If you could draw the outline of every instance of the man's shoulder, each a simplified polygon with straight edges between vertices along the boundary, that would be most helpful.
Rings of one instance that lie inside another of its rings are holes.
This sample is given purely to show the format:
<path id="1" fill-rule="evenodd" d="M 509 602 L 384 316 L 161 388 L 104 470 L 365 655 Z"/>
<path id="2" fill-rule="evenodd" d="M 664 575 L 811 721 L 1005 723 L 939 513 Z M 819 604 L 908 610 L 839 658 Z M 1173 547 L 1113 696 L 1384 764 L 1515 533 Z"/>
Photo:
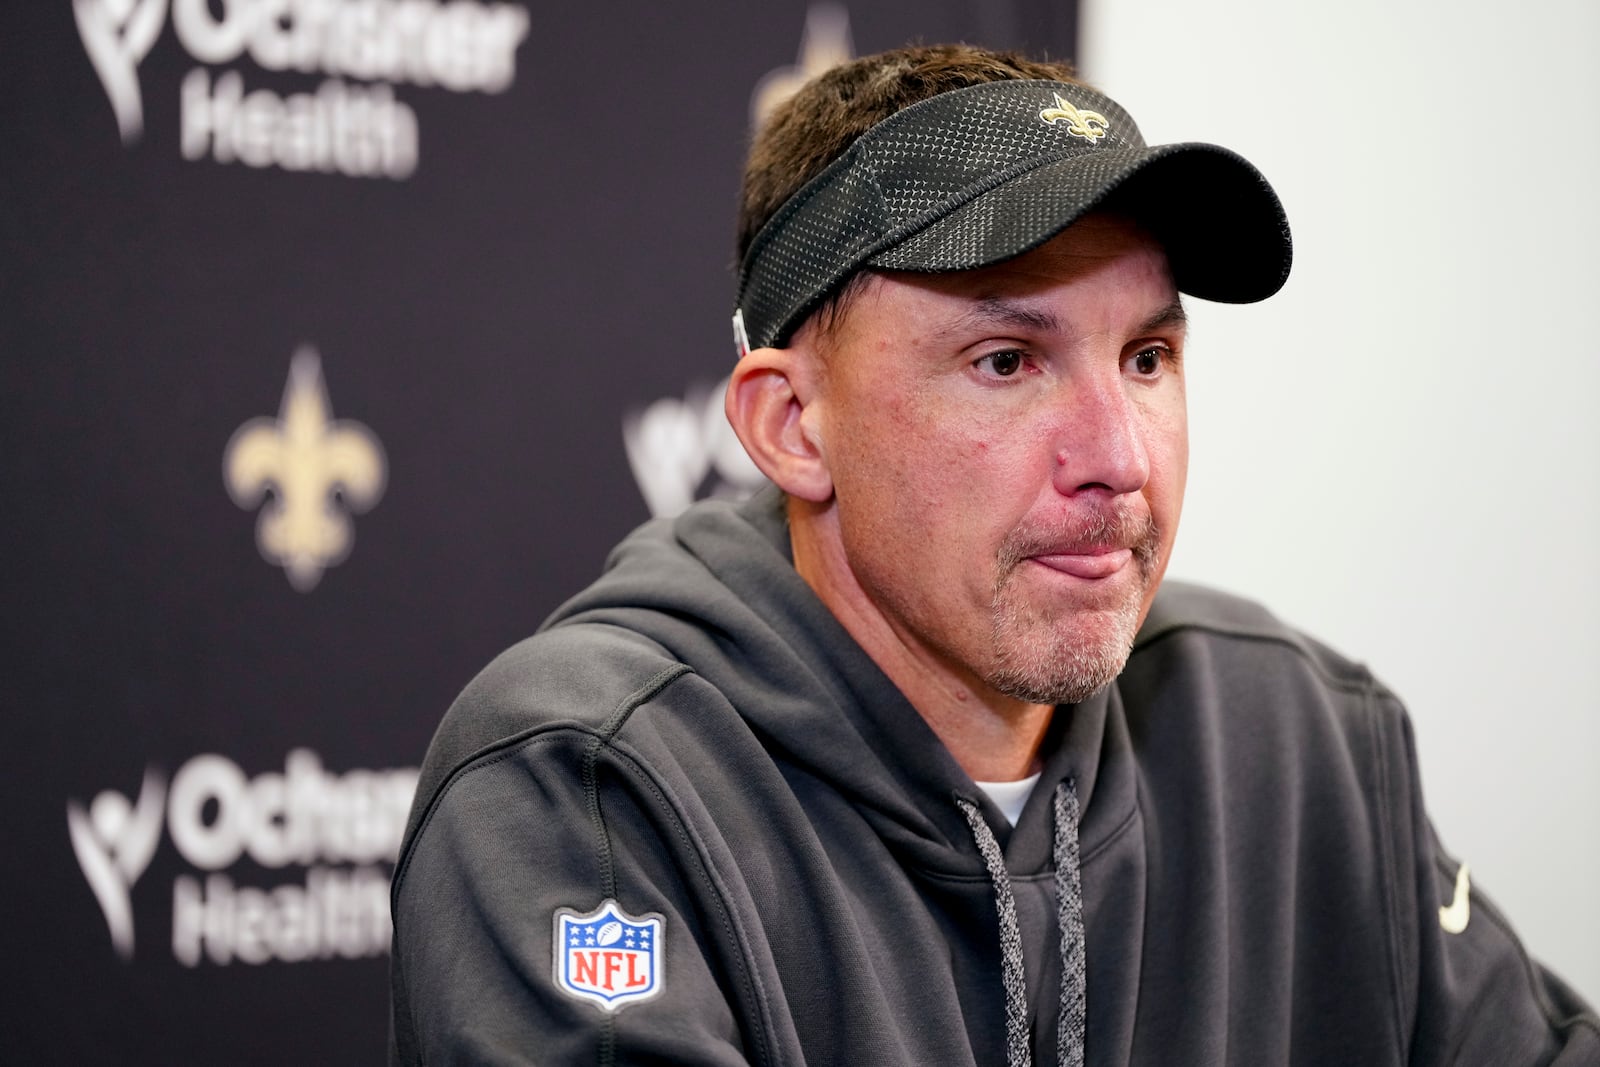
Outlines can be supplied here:
<path id="1" fill-rule="evenodd" d="M 1403 705 L 1365 666 L 1288 625 L 1259 603 L 1200 587 L 1177 583 L 1162 588 L 1117 687 L 1139 757 L 1146 762 L 1151 809 L 1179 813 L 1199 795 L 1215 795 L 1236 836 L 1258 838 L 1269 848 L 1281 828 L 1280 817 L 1298 820 L 1318 833 L 1360 841 L 1369 833 L 1384 834 L 1406 802 L 1415 773 L 1409 720 Z"/>
<path id="2" fill-rule="evenodd" d="M 1287 623 L 1257 601 L 1198 584 L 1171 580 L 1164 582 L 1135 641 L 1132 660 L 1136 662 L 1173 644 L 1201 645 L 1230 662 L 1242 661 L 1308 671 L 1335 688 L 1368 691 L 1381 687 L 1364 664 L 1350 658 Z"/>
<path id="3" fill-rule="evenodd" d="M 419 781 L 419 798 L 431 795 L 459 771 L 538 735 L 562 733 L 593 738 L 614 730 L 620 713 L 649 701 L 692 672 L 654 640 L 622 627 L 598 622 L 556 626 L 522 640 L 495 658 L 466 686 L 447 711 L 430 744 Z"/>
<path id="4" fill-rule="evenodd" d="M 470 681 L 446 713 L 432 746 L 464 755 L 539 728 L 567 722 L 581 729 L 600 730 L 616 709 L 657 675 L 687 670 L 664 648 L 648 637 L 623 627 L 598 622 L 551 627 L 523 640 L 501 653 Z"/>

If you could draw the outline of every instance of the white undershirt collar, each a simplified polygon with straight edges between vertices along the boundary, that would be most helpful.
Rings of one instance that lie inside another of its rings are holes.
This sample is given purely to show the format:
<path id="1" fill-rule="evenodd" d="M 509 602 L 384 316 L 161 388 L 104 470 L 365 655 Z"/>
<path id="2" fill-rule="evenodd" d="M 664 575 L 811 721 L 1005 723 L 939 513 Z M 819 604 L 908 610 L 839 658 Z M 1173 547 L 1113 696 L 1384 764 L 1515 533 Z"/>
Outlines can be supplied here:
<path id="1" fill-rule="evenodd" d="M 1028 799 L 1040 780 L 1042 774 L 1036 773 L 1026 778 L 1007 782 L 994 782 L 974 781 L 976 785 L 984 791 L 1012 825 L 1015 825 Z"/>

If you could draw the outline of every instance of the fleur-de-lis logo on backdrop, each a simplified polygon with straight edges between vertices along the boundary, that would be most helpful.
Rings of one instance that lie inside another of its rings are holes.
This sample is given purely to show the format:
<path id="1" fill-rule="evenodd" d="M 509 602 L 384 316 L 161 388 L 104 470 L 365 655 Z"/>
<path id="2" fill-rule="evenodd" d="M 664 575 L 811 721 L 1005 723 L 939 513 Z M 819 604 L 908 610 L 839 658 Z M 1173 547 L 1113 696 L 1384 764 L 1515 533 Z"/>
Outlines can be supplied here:
<path id="1" fill-rule="evenodd" d="M 159 36 L 165 21 L 167 0 L 73 0 L 73 12 L 87 53 L 108 95 L 124 145 L 135 143 L 143 132 L 142 96 L 137 75 L 137 66 L 148 53 Z"/>
<path id="2" fill-rule="evenodd" d="M 1065 121 L 1069 134 L 1094 141 L 1104 136 L 1108 127 L 1108 120 L 1102 115 L 1093 111 L 1080 110 L 1058 93 L 1054 93 L 1055 106 L 1041 110 L 1038 117 L 1046 123 L 1054 125 Z"/>
<path id="3" fill-rule="evenodd" d="M 350 551 L 354 536 L 348 512 L 365 512 L 378 502 L 386 485 L 386 461 L 379 441 L 367 427 L 350 420 L 333 421 L 317 352 L 307 345 L 294 354 L 278 418 L 254 418 L 236 430 L 224 454 L 224 479 L 231 497 L 239 506 L 248 509 L 258 506 L 270 488 L 272 496 L 262 510 L 257 524 L 257 544 L 264 558 L 283 567 L 293 588 L 304 593 L 315 588 L 325 569 L 342 561 Z"/>
<path id="4" fill-rule="evenodd" d="M 847 10 L 840 4 L 820 3 L 809 6 L 795 65 L 772 69 L 758 81 L 752 92 L 751 103 L 751 123 L 753 128 L 761 126 L 774 109 L 790 97 L 807 81 L 821 73 L 854 58 L 853 45 Z"/>

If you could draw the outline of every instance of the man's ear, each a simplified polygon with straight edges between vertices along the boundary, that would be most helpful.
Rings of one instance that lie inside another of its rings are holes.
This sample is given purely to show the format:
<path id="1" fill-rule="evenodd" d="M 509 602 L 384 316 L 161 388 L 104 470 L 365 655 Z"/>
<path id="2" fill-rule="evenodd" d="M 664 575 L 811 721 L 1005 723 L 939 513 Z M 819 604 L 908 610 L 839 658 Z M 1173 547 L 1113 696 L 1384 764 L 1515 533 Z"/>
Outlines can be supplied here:
<path id="1" fill-rule="evenodd" d="M 833 487 L 817 431 L 819 409 L 806 410 L 818 402 L 816 356 L 807 348 L 796 346 L 782 349 L 764 348 L 751 351 L 737 362 L 729 381 L 725 399 L 726 415 L 740 441 L 759 469 L 790 496 L 820 504 L 831 499 Z"/>

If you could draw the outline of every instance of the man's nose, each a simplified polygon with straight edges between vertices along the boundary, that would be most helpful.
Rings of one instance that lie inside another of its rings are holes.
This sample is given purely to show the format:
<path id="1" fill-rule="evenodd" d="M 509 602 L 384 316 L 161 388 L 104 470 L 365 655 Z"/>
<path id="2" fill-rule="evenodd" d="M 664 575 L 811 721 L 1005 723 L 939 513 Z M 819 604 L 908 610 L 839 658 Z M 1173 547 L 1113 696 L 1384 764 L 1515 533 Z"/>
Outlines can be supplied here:
<path id="1" fill-rule="evenodd" d="M 1145 442 L 1145 416 L 1120 374 L 1065 382 L 1062 387 L 1069 395 L 1060 408 L 1061 413 L 1055 435 L 1054 482 L 1057 491 L 1070 497 L 1085 492 L 1102 492 L 1112 496 L 1140 492 L 1149 479 L 1150 471 Z"/>

